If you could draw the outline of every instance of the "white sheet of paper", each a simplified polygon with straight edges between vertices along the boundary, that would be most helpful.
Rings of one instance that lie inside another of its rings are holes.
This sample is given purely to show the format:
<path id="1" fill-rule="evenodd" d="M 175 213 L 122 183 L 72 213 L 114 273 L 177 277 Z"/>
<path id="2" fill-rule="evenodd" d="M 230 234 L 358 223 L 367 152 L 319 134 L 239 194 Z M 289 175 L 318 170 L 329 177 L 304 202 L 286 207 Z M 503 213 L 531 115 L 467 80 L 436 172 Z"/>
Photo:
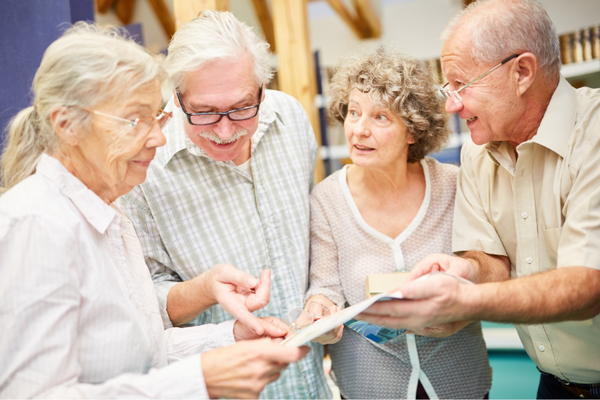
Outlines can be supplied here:
<path id="1" fill-rule="evenodd" d="M 403 298 L 401 293 L 398 291 L 390 293 L 381 293 L 331 315 L 321 319 L 310 325 L 301 329 L 283 341 L 280 345 L 293 346 L 298 347 L 303 345 L 331 330 L 343 324 L 365 310 L 374 303 L 378 301 L 384 301 Z M 417 278 L 417 281 L 424 280 L 433 275 L 440 274 L 444 274 L 449 275 L 457 279 L 462 283 L 472 284 L 474 283 L 460 277 L 442 272 L 433 272 Z"/>
<path id="2" fill-rule="evenodd" d="M 343 324 L 365 310 L 370 306 L 377 301 L 382 301 L 394 299 L 402 299 L 402 295 L 399 291 L 392 293 L 382 293 L 365 300 L 319 320 L 312 324 L 301 329 L 283 341 L 280 345 L 293 346 L 297 347 L 303 345 L 331 330 Z"/>

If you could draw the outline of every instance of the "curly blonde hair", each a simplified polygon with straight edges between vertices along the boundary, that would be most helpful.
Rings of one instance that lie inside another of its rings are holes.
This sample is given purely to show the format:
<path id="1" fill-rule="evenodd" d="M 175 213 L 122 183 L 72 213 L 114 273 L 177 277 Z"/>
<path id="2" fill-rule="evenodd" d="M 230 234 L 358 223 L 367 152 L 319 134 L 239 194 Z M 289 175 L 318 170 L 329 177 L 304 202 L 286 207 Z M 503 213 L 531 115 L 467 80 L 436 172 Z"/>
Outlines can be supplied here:
<path id="1" fill-rule="evenodd" d="M 368 93 L 371 101 L 387 108 L 397 115 L 407 127 L 415 142 L 409 146 L 407 162 L 412 163 L 422 160 L 427 154 L 441 150 L 449 138 L 450 132 L 447 126 L 447 116 L 444 99 L 438 94 L 431 72 L 423 62 L 383 47 L 374 53 L 358 56 L 353 56 L 343 59 L 335 71 L 330 83 L 328 111 L 330 117 L 343 123 L 347 115 L 350 93 L 355 88 L 364 93 Z"/>

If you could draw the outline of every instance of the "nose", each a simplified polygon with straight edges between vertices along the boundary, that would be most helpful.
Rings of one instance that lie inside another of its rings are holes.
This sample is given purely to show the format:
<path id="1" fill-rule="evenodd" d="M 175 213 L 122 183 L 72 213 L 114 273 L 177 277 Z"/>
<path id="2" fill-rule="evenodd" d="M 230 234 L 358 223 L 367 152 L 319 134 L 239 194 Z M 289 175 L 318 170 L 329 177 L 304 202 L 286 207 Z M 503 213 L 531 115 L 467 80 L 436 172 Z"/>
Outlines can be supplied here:
<path id="1" fill-rule="evenodd" d="M 215 124 L 215 128 L 214 131 L 222 140 L 226 141 L 230 139 L 234 134 L 236 130 L 236 127 L 234 122 L 230 120 L 227 116 L 223 116 L 219 122 Z"/>
<path id="2" fill-rule="evenodd" d="M 150 131 L 150 134 L 146 143 L 146 147 L 161 147 L 165 145 L 166 139 L 160 127 L 159 123 L 154 123 Z"/>
<path id="3" fill-rule="evenodd" d="M 370 121 L 368 117 L 369 116 L 363 115 L 356 123 L 354 127 L 353 131 L 356 136 L 364 136 L 362 137 L 370 136 L 371 132 Z"/>
<path id="4" fill-rule="evenodd" d="M 462 101 L 456 101 L 451 98 L 447 98 L 446 101 L 445 106 L 446 112 L 450 113 L 454 113 L 460 111 L 464 108 Z"/>

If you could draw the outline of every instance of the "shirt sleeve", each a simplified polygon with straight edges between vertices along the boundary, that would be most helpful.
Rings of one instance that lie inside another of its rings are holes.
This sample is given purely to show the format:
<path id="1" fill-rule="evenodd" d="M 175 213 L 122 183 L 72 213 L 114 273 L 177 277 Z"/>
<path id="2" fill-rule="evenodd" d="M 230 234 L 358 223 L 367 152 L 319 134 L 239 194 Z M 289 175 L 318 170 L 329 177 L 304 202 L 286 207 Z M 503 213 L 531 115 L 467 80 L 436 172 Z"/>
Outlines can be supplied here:
<path id="1" fill-rule="evenodd" d="M 236 343 L 233 331 L 236 320 L 231 320 L 218 324 L 207 324 L 191 327 L 165 329 L 165 334 L 167 342 L 167 352 L 168 362 L 171 363 L 186 359 L 187 357 L 221 347 L 232 345 Z"/>
<path id="2" fill-rule="evenodd" d="M 582 266 L 596 269 L 600 269 L 600 264 L 598 260 L 600 256 L 600 183 L 600 139 L 599 141 L 600 122 L 587 127 L 590 138 L 581 145 L 583 154 L 580 159 L 580 165 L 569 165 L 569 173 L 573 184 L 564 203 L 562 211 L 565 219 L 562 228 L 545 230 L 544 234 L 547 240 L 553 240 L 553 234 L 558 241 L 557 267 Z"/>
<path id="3" fill-rule="evenodd" d="M 461 167 L 458 175 L 457 188 L 454 212 L 452 249 L 455 254 L 467 251 L 481 251 L 489 254 L 507 256 L 507 253 L 496 230 L 486 212 L 483 199 L 487 194 L 480 192 L 486 188 L 479 187 L 476 177 L 476 169 L 482 166 L 474 162 L 473 155 L 476 146 L 470 141 L 463 146 L 461 153 Z M 487 157 L 487 154 L 478 154 L 479 157 Z M 481 158 L 477 158 L 478 163 Z"/>
<path id="4" fill-rule="evenodd" d="M 344 296 L 339 274 L 338 261 L 338 251 L 326 213 L 327 203 L 325 197 L 327 193 L 320 187 L 316 187 L 311 197 L 310 210 L 310 256 L 309 279 L 310 285 L 309 289 L 305 295 L 305 301 L 311 297 L 319 294 L 323 295 L 333 302 L 339 307 L 343 307 L 346 301 Z"/>
<path id="5" fill-rule="evenodd" d="M 160 369 L 150 369 L 147 374 L 124 374 L 96 384 L 80 383 L 81 367 L 78 360 L 79 311 L 84 301 L 79 289 L 82 283 L 77 252 L 77 243 L 72 232 L 55 222 L 49 222 L 36 215 L 12 219 L 6 215 L 0 215 L 0 322 L 3 331 L 0 337 L 0 398 L 46 397 L 51 398 L 208 398 L 204 382 L 199 355 Z"/>
<path id="6" fill-rule="evenodd" d="M 168 294 L 171 288 L 182 281 L 178 274 L 171 268 L 171 259 L 165 247 L 159 232 L 156 222 L 148 205 L 141 186 L 136 186 L 131 192 L 119 198 L 119 206 L 122 212 L 126 215 L 133 225 L 141 244 L 144 255 L 144 259 L 154 282 L 159 302 L 159 307 L 165 328 L 169 328 L 173 327 L 172 323 L 167 312 L 167 300 Z"/>

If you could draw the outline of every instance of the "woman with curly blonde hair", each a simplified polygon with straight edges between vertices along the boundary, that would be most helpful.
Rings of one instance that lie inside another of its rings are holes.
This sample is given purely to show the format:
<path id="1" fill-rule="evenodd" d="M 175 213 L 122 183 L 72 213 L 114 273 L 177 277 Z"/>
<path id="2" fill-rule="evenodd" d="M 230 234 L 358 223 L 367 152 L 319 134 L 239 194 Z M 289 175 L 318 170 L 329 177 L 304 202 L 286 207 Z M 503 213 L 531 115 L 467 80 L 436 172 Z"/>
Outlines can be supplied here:
<path id="1" fill-rule="evenodd" d="M 331 117 L 343 123 L 353 164 L 333 174 L 315 188 L 311 196 L 311 224 L 310 287 L 305 297 L 307 304 L 317 302 L 334 312 L 346 305 L 353 305 L 364 299 L 366 278 L 369 274 L 410 271 L 419 260 L 432 253 L 451 253 L 451 232 L 458 167 L 440 163 L 426 155 L 441 149 L 449 136 L 443 98 L 437 95 L 435 85 L 426 65 L 414 59 L 381 47 L 376 53 L 345 59 L 338 67 L 331 82 L 329 112 Z M 314 340 L 328 345 L 337 382 L 343 398 L 486 398 L 491 384 L 491 372 L 479 322 L 473 323 L 448 338 L 434 328 L 416 333 L 389 330 L 374 336 L 363 332 L 377 332 L 377 327 L 361 325 L 361 329 L 356 329 L 356 322 L 350 322 Z"/>

